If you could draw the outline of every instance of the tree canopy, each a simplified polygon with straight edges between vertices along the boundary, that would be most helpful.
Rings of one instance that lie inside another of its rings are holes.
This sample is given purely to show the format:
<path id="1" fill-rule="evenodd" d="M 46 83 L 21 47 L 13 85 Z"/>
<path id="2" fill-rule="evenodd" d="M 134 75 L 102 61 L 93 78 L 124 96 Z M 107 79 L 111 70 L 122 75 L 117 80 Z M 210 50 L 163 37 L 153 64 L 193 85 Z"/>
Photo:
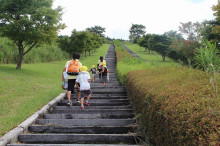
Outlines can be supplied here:
<path id="1" fill-rule="evenodd" d="M 105 28 L 101 27 L 102 26 L 95 25 L 95 26 L 90 28 L 86 28 L 86 31 L 89 31 L 91 33 L 96 33 L 94 34 L 101 36 L 99 37 L 104 37 L 104 34 L 103 33 L 105 32 Z"/>
<path id="2" fill-rule="evenodd" d="M 145 29 L 147 28 L 143 25 L 139 24 L 132 24 L 132 25 L 129 31 L 130 33 L 129 38 L 131 42 L 136 43 L 138 42 L 136 41 L 146 33 Z"/>
<path id="3" fill-rule="evenodd" d="M 52 9 L 53 0 L 0 0 L 0 32 L 1 36 L 6 37 L 10 39 L 16 44 L 19 51 L 18 59 L 17 64 L 17 69 L 21 69 L 21 67 L 23 56 L 27 54 L 31 49 L 38 44 L 46 43 L 50 43 L 57 38 L 57 31 L 65 27 L 63 23 L 62 25 L 60 22 L 62 14 L 62 7 L 55 8 L 57 9 Z"/>

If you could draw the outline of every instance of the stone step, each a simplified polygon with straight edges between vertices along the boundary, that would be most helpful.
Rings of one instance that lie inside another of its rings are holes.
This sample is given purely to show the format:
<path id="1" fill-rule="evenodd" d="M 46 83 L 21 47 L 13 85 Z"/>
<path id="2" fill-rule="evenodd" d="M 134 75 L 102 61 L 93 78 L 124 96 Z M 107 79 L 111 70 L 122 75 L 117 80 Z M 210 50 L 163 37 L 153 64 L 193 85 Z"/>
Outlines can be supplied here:
<path id="1" fill-rule="evenodd" d="M 28 129 L 30 132 L 41 133 L 75 133 L 92 134 L 96 133 L 97 134 L 121 134 L 125 133 L 134 132 L 134 128 L 137 128 L 134 126 L 97 126 L 99 127 L 87 126 L 82 127 L 80 126 L 74 126 L 70 127 L 64 126 L 42 126 L 37 125 L 33 126 L 29 126 Z"/>
<path id="2" fill-rule="evenodd" d="M 45 114 L 44 117 L 46 119 L 108 119 L 106 118 L 111 119 L 119 119 L 132 118 L 135 116 L 131 113 L 127 114 L 121 113 L 110 114 L 102 113 L 86 114 L 71 114 L 65 113 L 67 114 Z"/>
<path id="3" fill-rule="evenodd" d="M 126 144 L 39 144 L 41 145 L 37 144 L 9 144 L 6 146 L 138 146 L 140 145 Z"/>
<path id="4" fill-rule="evenodd" d="M 129 97 L 126 95 L 114 95 L 106 94 L 108 95 L 98 94 L 92 94 L 92 97 L 90 98 L 95 99 L 125 99 Z M 73 102 L 75 98 L 76 100 L 77 95 L 75 94 L 76 95 L 71 95 L 71 97 L 73 100 Z M 67 97 L 63 98 L 66 99 L 67 99 Z"/>
<path id="5" fill-rule="evenodd" d="M 93 99 L 91 96 L 91 100 L 90 98 L 89 103 L 92 103 L 90 104 L 95 103 L 104 103 L 102 104 L 109 103 L 115 103 L 116 101 L 116 103 L 120 102 L 118 103 L 122 102 L 126 102 L 124 103 L 129 102 L 131 101 L 128 99 Z M 67 103 L 68 100 L 67 99 L 63 99 L 61 102 Z"/>
<path id="6" fill-rule="evenodd" d="M 138 146 L 140 145 L 125 144 L 9 144 L 6 146 Z"/>
<path id="7" fill-rule="evenodd" d="M 61 113 L 66 114 L 64 113 L 73 114 L 95 114 L 99 113 L 104 114 L 114 115 L 121 114 L 129 115 L 129 114 L 133 113 L 133 110 L 131 109 L 121 109 L 123 110 L 119 109 L 87 109 L 87 107 L 85 107 L 85 110 L 81 110 L 80 105 L 78 105 L 79 109 L 77 110 L 78 109 L 73 109 L 69 108 L 71 109 L 61 110 L 54 110 L 50 112 L 53 114 L 57 113 Z M 117 114 L 116 113 L 117 111 Z"/>
<path id="8" fill-rule="evenodd" d="M 104 143 L 113 144 L 119 144 L 117 143 L 123 144 L 121 143 L 128 144 L 136 144 L 136 143 L 139 139 L 137 135 L 132 133 L 128 134 L 25 134 L 21 134 L 18 138 L 21 143 L 32 143 L 51 144 L 66 144 L 71 143 L 69 144 L 77 143 L 84 144 L 82 143 L 90 144 L 88 143 L 106 144 Z"/>
<path id="9" fill-rule="evenodd" d="M 98 102 L 93 102 L 89 101 L 90 106 L 117 106 L 130 105 L 130 102 L 119 102 L 105 103 L 106 102 L 102 103 Z M 59 106 L 67 106 L 67 102 L 60 102 L 56 104 Z M 77 106 L 80 104 L 76 102 L 77 101 L 72 101 L 72 106 Z"/>
<path id="10" fill-rule="evenodd" d="M 127 126 L 135 123 L 133 119 L 38 119 L 36 122 L 36 124 L 47 125 L 47 126 L 51 125 L 64 126 Z"/>
<path id="11" fill-rule="evenodd" d="M 85 108 L 90 109 L 121 109 L 119 110 L 128 109 L 132 109 L 132 106 L 130 105 L 127 105 L 123 106 L 88 106 Z M 56 106 L 52 109 L 57 110 L 67 110 L 71 109 L 72 110 L 80 108 L 77 106 L 69 106 L 71 107 L 67 106 Z"/>

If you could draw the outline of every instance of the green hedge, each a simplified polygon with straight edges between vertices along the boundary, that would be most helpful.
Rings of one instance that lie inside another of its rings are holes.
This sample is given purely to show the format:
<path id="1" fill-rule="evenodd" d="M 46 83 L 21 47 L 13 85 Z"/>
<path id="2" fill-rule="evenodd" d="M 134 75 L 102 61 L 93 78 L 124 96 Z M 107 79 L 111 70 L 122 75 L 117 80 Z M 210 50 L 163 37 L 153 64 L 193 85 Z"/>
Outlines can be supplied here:
<path id="1" fill-rule="evenodd" d="M 165 68 L 154 68 L 136 71 L 132 71 L 127 74 L 127 85 L 128 94 L 137 113 L 143 136 L 149 138 L 150 142 L 156 145 L 220 145 L 220 115 L 219 111 L 220 99 L 216 95 L 210 83 L 210 78 L 208 74 L 198 70 L 181 67 L 167 67 Z M 218 82 L 217 86 L 218 92 L 220 86 Z"/>

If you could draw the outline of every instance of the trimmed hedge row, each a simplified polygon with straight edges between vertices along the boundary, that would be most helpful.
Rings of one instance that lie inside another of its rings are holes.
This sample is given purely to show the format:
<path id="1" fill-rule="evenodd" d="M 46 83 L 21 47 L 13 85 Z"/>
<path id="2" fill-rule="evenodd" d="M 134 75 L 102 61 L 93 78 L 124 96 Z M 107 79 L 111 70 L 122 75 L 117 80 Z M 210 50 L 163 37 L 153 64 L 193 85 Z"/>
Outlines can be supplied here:
<path id="1" fill-rule="evenodd" d="M 219 112 L 220 99 L 215 93 L 210 83 L 210 78 L 208 74 L 198 70 L 181 67 L 167 67 L 165 68 L 150 68 L 143 70 L 129 72 L 127 75 L 126 83 L 128 94 L 137 113 L 140 124 L 144 137 L 148 137 L 151 143 L 157 145 L 220 145 L 220 110 Z M 218 82 L 217 86 L 218 92 L 220 86 Z"/>

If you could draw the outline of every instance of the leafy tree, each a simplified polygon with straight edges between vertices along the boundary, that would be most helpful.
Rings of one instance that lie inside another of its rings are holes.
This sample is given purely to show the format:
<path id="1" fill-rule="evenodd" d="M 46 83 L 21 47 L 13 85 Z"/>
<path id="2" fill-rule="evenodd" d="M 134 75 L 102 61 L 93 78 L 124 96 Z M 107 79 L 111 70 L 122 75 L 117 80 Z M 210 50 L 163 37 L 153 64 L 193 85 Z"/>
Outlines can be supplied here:
<path id="1" fill-rule="evenodd" d="M 17 63 L 17 69 L 21 69 L 21 66 L 23 58 L 31 49 L 38 44 L 46 43 L 50 43 L 57 38 L 57 31 L 65 26 L 59 22 L 62 14 L 61 12 L 62 10 L 60 6 L 56 9 L 52 9 L 53 0 L 0 0 L 0 34 L 5 37 L 7 37 L 13 41 L 17 46 L 19 51 L 19 55 Z"/>
<path id="2" fill-rule="evenodd" d="M 130 33 L 129 38 L 133 43 L 137 43 L 137 40 L 141 37 L 146 33 L 145 28 L 146 30 L 146 27 L 140 24 L 132 24 L 132 25 L 129 31 Z"/>
<path id="3" fill-rule="evenodd" d="M 148 42 L 152 43 L 150 44 L 152 49 L 162 55 L 162 60 L 165 61 L 165 58 L 167 54 L 168 49 L 169 49 L 171 43 L 171 39 L 164 35 L 153 35 L 153 36 L 149 38 Z"/>
<path id="4" fill-rule="evenodd" d="M 140 38 L 139 38 L 137 42 L 139 46 L 140 44 L 140 46 L 145 48 L 145 51 L 149 50 L 150 53 L 150 50 L 148 44 L 148 40 L 151 36 L 151 34 L 147 34 L 145 35 L 144 35 Z"/>
<path id="5" fill-rule="evenodd" d="M 183 40 L 184 39 L 181 33 L 176 32 L 178 31 L 170 30 L 172 31 L 165 32 L 164 35 L 165 35 L 173 40 L 177 40 L 175 39 L 179 40 Z"/>
<path id="6" fill-rule="evenodd" d="M 104 37 L 104 34 L 103 33 L 105 32 L 105 28 L 104 28 L 100 26 L 96 26 L 98 25 L 95 26 L 90 28 L 86 28 L 86 31 L 89 31 L 91 33 L 96 33 L 94 34 L 101 36 L 99 37 Z"/>
<path id="7" fill-rule="evenodd" d="M 181 26 L 179 26 L 179 30 L 183 35 L 184 33 L 187 37 L 187 40 L 194 41 L 200 41 L 201 37 L 200 31 L 198 30 L 199 26 L 199 23 L 198 22 L 194 23 L 193 23 L 190 21 L 186 23 L 181 23 Z"/>
<path id="8" fill-rule="evenodd" d="M 170 57 L 177 60 L 178 59 L 180 59 L 184 64 L 188 64 L 189 62 L 189 61 L 193 61 L 193 60 L 195 53 L 196 48 L 200 47 L 200 46 L 199 42 L 187 40 L 177 40 L 173 41 L 171 45 L 170 44 L 171 50 L 169 50 L 169 57 Z M 190 62 L 192 63 L 194 62 Z"/>

